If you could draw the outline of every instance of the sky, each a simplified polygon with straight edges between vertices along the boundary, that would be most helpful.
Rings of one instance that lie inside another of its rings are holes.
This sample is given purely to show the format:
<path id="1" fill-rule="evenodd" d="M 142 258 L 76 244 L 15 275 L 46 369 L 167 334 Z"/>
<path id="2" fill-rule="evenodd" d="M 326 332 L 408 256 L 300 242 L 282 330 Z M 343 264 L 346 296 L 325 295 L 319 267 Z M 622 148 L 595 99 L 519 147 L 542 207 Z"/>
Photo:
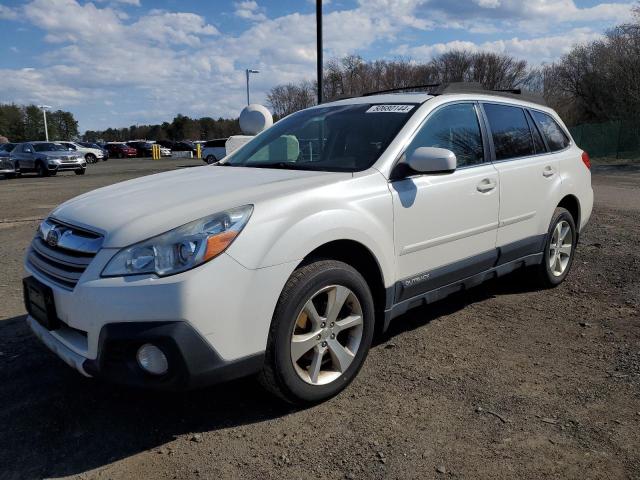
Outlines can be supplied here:
<path id="1" fill-rule="evenodd" d="M 246 103 L 245 68 L 260 70 L 251 77 L 251 102 L 266 103 L 266 94 L 274 85 L 315 78 L 315 0 L 38 0 L 26 1 L 0 0 L 0 103 L 45 104 L 74 113 L 81 131 L 170 121 L 178 112 L 193 117 L 237 117 Z M 324 59 L 355 53 L 368 60 L 404 57 L 421 63 L 450 49 L 483 50 L 510 54 L 536 64 L 552 62 L 576 44 L 598 39 L 608 27 L 631 20 L 633 1 L 563 0 L 324 0 Z"/>

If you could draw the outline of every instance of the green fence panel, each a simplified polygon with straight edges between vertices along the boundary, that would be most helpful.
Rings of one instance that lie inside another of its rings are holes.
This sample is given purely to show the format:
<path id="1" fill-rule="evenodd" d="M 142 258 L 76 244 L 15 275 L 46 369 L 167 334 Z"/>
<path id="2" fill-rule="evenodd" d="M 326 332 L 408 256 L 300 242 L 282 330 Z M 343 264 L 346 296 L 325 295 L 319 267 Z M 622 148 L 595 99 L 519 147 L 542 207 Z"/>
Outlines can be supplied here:
<path id="1" fill-rule="evenodd" d="M 612 158 L 631 159 L 640 158 L 640 120 L 634 119 L 629 119 L 596 124 L 583 124 L 570 128 L 571 134 L 578 146 L 589 153 L 592 158 L 601 158 L 605 157 Z"/>

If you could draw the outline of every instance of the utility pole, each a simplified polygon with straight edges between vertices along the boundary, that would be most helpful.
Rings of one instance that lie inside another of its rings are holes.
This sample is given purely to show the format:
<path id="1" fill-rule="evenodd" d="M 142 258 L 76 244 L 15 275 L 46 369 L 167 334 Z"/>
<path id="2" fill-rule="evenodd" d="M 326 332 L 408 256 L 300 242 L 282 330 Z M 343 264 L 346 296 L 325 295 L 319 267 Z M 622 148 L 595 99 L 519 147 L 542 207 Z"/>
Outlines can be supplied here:
<path id="1" fill-rule="evenodd" d="M 316 0 L 316 23 L 317 45 L 317 80 L 318 100 L 318 104 L 322 104 L 323 78 L 323 45 L 322 22 L 322 0 Z"/>
<path id="2" fill-rule="evenodd" d="M 48 132 L 47 122 L 46 113 L 46 109 L 50 109 L 51 107 L 52 106 L 44 105 L 38 105 L 38 107 L 42 109 L 44 121 L 45 135 L 46 141 L 49 141 Z"/>
<path id="3" fill-rule="evenodd" d="M 246 85 L 247 101 L 247 105 L 251 104 L 250 103 L 249 84 L 249 78 L 251 73 L 261 73 L 257 70 L 251 69 L 246 69 Z"/>

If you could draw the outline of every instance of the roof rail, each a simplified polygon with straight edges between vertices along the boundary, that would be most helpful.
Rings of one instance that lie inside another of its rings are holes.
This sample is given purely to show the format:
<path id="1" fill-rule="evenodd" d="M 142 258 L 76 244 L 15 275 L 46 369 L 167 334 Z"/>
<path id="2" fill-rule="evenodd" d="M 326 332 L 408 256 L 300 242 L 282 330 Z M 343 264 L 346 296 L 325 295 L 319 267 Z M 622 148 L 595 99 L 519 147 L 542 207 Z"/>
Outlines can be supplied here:
<path id="1" fill-rule="evenodd" d="M 432 89 L 440 86 L 441 84 L 437 83 L 435 84 L 429 84 L 409 86 L 386 89 L 382 90 L 363 93 L 361 96 L 369 96 L 387 93 L 399 92 L 407 90 L 415 90 Z"/>
<path id="2" fill-rule="evenodd" d="M 448 83 L 431 84 L 401 87 L 365 93 L 361 96 L 369 96 L 379 94 L 405 91 L 410 90 L 425 90 L 432 95 L 440 95 L 458 93 L 478 93 L 513 98 L 527 101 L 541 105 L 546 106 L 547 104 L 544 98 L 541 94 L 519 88 L 490 90 L 485 88 L 478 82 L 450 82 Z"/>

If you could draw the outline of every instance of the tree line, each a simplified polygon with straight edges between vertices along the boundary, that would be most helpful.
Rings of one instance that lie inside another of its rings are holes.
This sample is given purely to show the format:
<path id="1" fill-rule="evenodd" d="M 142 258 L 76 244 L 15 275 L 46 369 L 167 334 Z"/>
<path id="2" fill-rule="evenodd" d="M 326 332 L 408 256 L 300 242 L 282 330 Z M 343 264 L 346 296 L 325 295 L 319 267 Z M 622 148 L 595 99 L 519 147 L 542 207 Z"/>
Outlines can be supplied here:
<path id="1" fill-rule="evenodd" d="M 22 106 L 14 104 L 0 104 L 0 137 L 4 137 L 7 141 L 18 142 L 33 140 L 45 140 L 44 120 L 42 110 L 35 105 Z M 71 112 L 56 110 L 47 113 L 47 128 L 50 140 L 68 140 L 78 136 L 78 123 Z"/>
<path id="2" fill-rule="evenodd" d="M 577 46 L 554 63 L 541 66 L 531 66 L 527 62 L 506 54 L 453 50 L 440 55 L 425 64 L 405 59 L 366 61 L 357 55 L 331 60 L 325 65 L 323 79 L 323 100 L 328 101 L 388 89 L 454 82 L 478 82 L 488 89 L 529 89 L 543 94 L 548 104 L 559 112 L 567 124 L 572 125 L 588 122 L 600 122 L 640 116 L 640 6 L 633 8 L 633 20 L 629 23 L 616 26 L 606 32 L 603 39 Z M 279 85 L 270 90 L 266 99 L 277 119 L 296 111 L 317 104 L 317 81 L 304 81 Z"/>
<path id="3" fill-rule="evenodd" d="M 162 140 L 171 140 L 175 141 L 186 140 L 206 140 L 216 138 L 225 138 L 240 133 L 238 119 L 232 119 L 204 117 L 197 119 L 192 119 L 179 113 L 172 121 L 153 125 L 134 125 L 122 128 L 110 128 L 100 131 L 87 130 L 83 135 L 83 140 L 94 142 L 98 140 L 109 141 L 125 141 L 135 139 Z"/>

